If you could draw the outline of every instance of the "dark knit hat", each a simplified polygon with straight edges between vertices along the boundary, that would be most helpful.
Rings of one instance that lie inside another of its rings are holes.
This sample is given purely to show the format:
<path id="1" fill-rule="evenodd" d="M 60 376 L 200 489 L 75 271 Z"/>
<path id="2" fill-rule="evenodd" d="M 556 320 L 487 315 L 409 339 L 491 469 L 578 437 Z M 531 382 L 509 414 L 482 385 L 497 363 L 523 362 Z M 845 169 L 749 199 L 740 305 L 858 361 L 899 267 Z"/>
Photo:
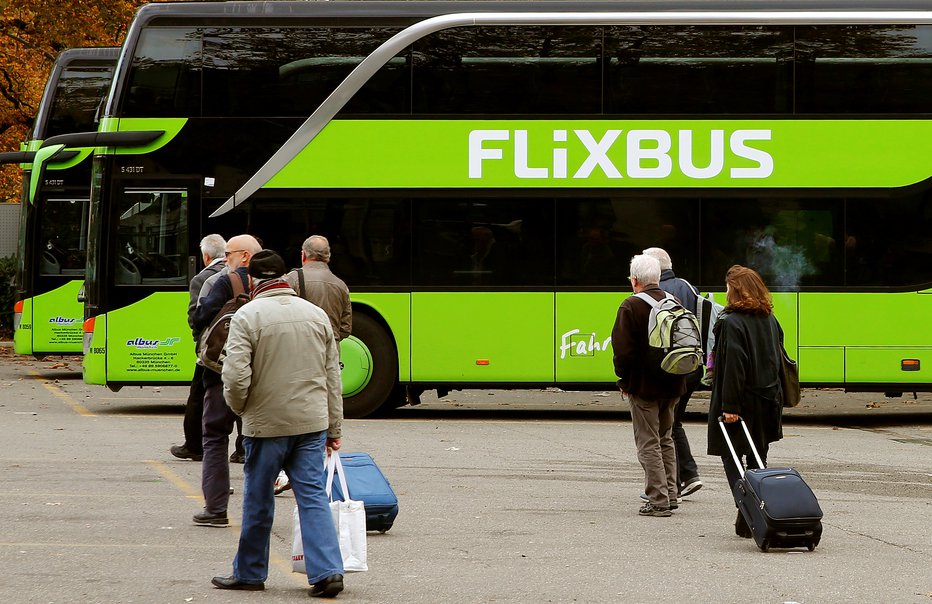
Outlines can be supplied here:
<path id="1" fill-rule="evenodd" d="M 281 257 L 274 251 L 267 249 L 263 249 L 253 255 L 247 268 L 248 274 L 255 279 L 264 280 L 278 278 L 282 276 L 286 271 L 285 263 Z"/>

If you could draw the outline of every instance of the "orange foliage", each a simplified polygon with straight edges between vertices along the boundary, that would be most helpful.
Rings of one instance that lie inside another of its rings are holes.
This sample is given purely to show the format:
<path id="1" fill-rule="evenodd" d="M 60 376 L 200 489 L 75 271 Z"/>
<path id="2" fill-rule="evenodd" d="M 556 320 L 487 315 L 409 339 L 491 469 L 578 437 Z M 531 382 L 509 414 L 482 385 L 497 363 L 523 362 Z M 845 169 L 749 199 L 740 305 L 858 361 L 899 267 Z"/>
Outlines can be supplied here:
<path id="1" fill-rule="evenodd" d="M 84 47 L 117 46 L 121 44 L 136 8 L 145 3 L 144 0 L 8 0 L 0 0 L 0 151 L 16 151 L 28 136 L 53 62 L 60 52 L 68 48 Z M 22 175 L 17 165 L 0 168 L 0 201 L 18 201 Z"/>

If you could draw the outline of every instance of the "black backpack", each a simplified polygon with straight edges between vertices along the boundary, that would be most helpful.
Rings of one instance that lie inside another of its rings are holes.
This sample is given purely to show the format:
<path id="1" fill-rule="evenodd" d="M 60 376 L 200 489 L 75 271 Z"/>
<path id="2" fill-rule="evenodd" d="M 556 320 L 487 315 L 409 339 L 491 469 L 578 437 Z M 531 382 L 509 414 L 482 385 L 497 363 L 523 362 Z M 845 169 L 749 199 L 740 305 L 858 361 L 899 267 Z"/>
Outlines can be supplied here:
<path id="1" fill-rule="evenodd" d="M 198 349 L 198 358 L 204 366 L 218 373 L 222 372 L 222 364 L 226 355 L 225 348 L 231 320 L 236 311 L 251 300 L 244 290 L 241 276 L 236 271 L 228 273 L 234 296 L 222 306 L 210 324 L 203 332 L 200 337 Z"/>

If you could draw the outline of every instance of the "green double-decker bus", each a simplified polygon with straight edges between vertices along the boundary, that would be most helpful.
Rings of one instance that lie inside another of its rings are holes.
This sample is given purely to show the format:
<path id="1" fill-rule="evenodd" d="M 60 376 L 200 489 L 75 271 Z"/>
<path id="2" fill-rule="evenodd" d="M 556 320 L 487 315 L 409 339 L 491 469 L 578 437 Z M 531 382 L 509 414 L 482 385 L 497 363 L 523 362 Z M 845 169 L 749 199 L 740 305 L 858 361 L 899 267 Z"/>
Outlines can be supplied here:
<path id="1" fill-rule="evenodd" d="M 0 161 L 19 163 L 23 166 L 23 177 L 15 284 L 16 302 L 14 308 L 14 349 L 16 353 L 41 357 L 51 354 L 83 354 L 83 303 L 78 300 L 85 272 L 92 149 L 62 149 L 55 145 L 56 137 L 76 132 L 85 132 L 96 127 L 95 115 L 110 84 L 118 56 L 119 48 L 76 48 L 63 51 L 55 61 L 44 91 L 28 142 L 24 144 L 22 152 L 1 154 Z M 44 142 L 50 143 L 38 156 Z"/>
<path id="2" fill-rule="evenodd" d="M 85 330 L 84 381 L 112 387 L 189 381 L 195 360 L 185 316 L 188 278 L 196 271 L 197 243 L 205 233 L 252 233 L 296 266 L 302 240 L 315 232 L 331 239 L 331 268 L 350 285 L 354 310 L 353 336 L 343 343 L 345 409 L 350 418 L 415 400 L 424 388 L 612 388 L 610 331 L 618 304 L 630 293 L 626 277 L 631 256 L 652 245 L 669 250 L 677 273 L 707 291 L 722 291 L 726 268 L 738 262 L 758 269 L 774 292 L 775 306 L 804 384 L 890 392 L 929 390 L 932 378 L 932 199 L 930 195 L 932 128 L 932 13 L 911 2 L 858 3 L 841 11 L 839 2 L 750 2 L 651 2 L 480 2 L 174 3 L 142 7 L 129 30 L 100 132 L 154 138 L 138 147 L 99 148 L 94 161 Z"/>

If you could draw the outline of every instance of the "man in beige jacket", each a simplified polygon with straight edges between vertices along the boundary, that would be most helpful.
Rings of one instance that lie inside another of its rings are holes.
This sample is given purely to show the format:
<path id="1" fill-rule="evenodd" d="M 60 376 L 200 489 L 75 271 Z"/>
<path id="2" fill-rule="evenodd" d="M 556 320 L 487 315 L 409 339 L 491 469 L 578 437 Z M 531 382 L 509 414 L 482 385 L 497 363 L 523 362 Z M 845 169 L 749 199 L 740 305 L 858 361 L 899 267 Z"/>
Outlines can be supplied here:
<path id="1" fill-rule="evenodd" d="M 261 590 L 268 576 L 269 546 L 275 506 L 273 483 L 282 469 L 287 473 L 297 502 L 311 597 L 335 597 L 343 588 L 343 561 L 325 490 L 324 456 L 326 446 L 335 451 L 340 447 L 343 412 L 337 346 L 328 317 L 321 309 L 298 296 L 281 277 L 286 270 L 282 258 L 268 249 L 254 254 L 247 270 L 252 280 L 252 300 L 235 312 L 230 325 L 222 374 L 225 401 L 243 420 L 244 445 L 246 453 L 242 528 L 232 576 L 214 577 L 212 583 L 220 589 Z"/>

